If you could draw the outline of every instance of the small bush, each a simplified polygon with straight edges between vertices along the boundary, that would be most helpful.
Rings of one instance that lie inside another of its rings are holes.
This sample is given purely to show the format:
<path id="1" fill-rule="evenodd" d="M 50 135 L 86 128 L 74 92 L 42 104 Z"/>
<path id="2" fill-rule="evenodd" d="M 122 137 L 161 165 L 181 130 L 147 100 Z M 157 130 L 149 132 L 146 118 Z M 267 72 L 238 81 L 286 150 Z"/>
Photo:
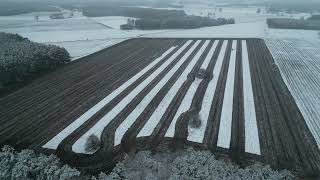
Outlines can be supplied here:
<path id="1" fill-rule="evenodd" d="M 100 141 L 98 137 L 97 136 L 92 134 L 93 135 L 90 135 L 87 139 L 85 146 L 85 151 L 88 152 L 94 152 L 99 149 L 100 145 Z"/>
<path id="2" fill-rule="evenodd" d="M 201 79 L 205 79 L 207 77 L 207 73 L 205 69 L 200 69 L 198 73 L 196 75 L 197 78 Z"/>
<path id="3" fill-rule="evenodd" d="M 194 114 L 190 115 L 189 124 L 190 127 L 193 128 L 200 128 L 202 123 L 201 120 L 200 116 L 197 112 L 197 114 Z"/>

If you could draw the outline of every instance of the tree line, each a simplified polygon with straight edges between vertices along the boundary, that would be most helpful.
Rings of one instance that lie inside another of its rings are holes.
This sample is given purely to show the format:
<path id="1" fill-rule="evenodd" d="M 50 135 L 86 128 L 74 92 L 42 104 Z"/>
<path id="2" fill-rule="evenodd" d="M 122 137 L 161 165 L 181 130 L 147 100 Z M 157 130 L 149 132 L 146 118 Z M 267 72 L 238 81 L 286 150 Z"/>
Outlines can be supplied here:
<path id="1" fill-rule="evenodd" d="M 268 28 L 286 29 L 296 29 L 313 30 L 320 30 L 320 20 L 307 19 L 307 20 L 300 19 L 284 18 L 271 18 L 267 19 Z"/>
<path id="2" fill-rule="evenodd" d="M 53 69 L 57 67 L 70 61 L 70 57 L 68 52 L 63 48 L 53 45 L 46 45 L 38 43 L 33 42 L 17 34 L 13 34 L 0 32 L 0 87 L 13 83 L 23 81 L 32 75 L 34 75 L 42 71 L 47 70 Z"/>
<path id="3" fill-rule="evenodd" d="M 227 24 L 234 24 L 236 20 L 232 19 L 219 18 L 217 19 L 211 19 L 206 17 L 192 16 L 187 16 L 183 17 L 177 17 L 179 18 L 172 17 L 164 19 L 164 18 L 159 19 L 145 18 L 135 20 L 135 24 L 134 28 L 143 30 L 162 29 L 190 29 L 203 27 L 214 26 L 222 25 Z"/>

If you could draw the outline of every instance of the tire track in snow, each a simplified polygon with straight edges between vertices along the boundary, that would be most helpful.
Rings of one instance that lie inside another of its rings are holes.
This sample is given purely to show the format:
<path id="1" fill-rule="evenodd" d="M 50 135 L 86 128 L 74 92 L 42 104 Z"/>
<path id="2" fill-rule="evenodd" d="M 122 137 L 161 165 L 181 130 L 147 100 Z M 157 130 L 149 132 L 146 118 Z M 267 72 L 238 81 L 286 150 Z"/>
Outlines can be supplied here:
<path id="1" fill-rule="evenodd" d="M 192 99 L 193 99 L 196 92 L 202 80 L 196 79 L 191 85 L 183 99 L 174 117 L 165 135 L 165 137 L 174 137 L 175 131 L 176 123 L 180 115 L 190 109 L 192 103 Z M 209 52 L 206 57 L 201 67 L 203 69 L 207 69 L 210 62 L 218 44 L 218 41 L 215 41 Z"/>
<path id="2" fill-rule="evenodd" d="M 166 95 L 165 97 L 160 103 L 155 111 L 141 130 L 137 136 L 138 137 L 146 137 L 151 135 L 155 128 L 158 124 L 174 97 L 178 92 L 183 83 L 187 80 L 187 77 L 192 70 L 209 44 L 210 40 L 207 40 L 192 60 L 188 66 L 184 71 L 177 81 Z"/>
<path id="3" fill-rule="evenodd" d="M 225 90 L 225 94 L 224 96 L 221 115 L 220 122 L 218 138 L 217 146 L 220 147 L 229 149 L 230 145 L 231 137 L 231 132 L 233 104 L 234 84 L 235 77 L 236 59 L 236 49 L 237 45 L 235 40 L 232 43 L 232 49 L 231 53 L 229 66 L 228 70 L 227 79 Z"/>
<path id="4" fill-rule="evenodd" d="M 188 41 L 173 55 L 163 64 L 144 81 L 132 91 L 123 99 L 109 112 L 102 118 L 90 129 L 77 140 L 72 147 L 72 151 L 79 153 L 86 153 L 84 149 L 84 146 L 86 141 L 89 136 L 93 134 L 100 138 L 102 131 L 126 106 L 131 101 L 136 97 L 136 95 L 140 93 L 152 80 L 156 78 L 158 74 L 162 72 L 181 52 L 188 47 L 188 45 L 193 41 L 189 40 L 191 41 Z"/>

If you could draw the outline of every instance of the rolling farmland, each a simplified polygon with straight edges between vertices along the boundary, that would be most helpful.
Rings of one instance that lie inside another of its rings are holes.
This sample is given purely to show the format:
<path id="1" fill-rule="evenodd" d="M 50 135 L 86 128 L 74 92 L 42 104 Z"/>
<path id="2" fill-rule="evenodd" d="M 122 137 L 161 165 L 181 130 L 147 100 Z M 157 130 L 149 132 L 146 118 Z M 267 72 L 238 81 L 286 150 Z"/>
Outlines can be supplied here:
<path id="1" fill-rule="evenodd" d="M 172 39 L 135 39 L 126 41 L 72 63 L 36 80 L 26 87 L 0 99 L 0 144 L 8 144 L 21 148 L 29 147 L 37 149 L 55 151 L 62 159 L 83 169 L 97 169 L 108 166 L 118 159 L 121 154 L 135 150 L 156 149 L 174 150 L 188 146 L 210 150 L 229 157 L 239 163 L 246 164 L 253 160 L 260 160 L 278 168 L 286 168 L 298 171 L 301 175 L 310 176 L 318 175 L 320 171 L 320 153 L 314 132 L 309 130 L 308 125 L 282 77 L 264 41 L 259 39 Z M 96 151 L 86 151 L 85 146 L 89 135 L 96 135 L 100 140 L 101 147 Z M 193 120 L 198 120 L 195 126 Z"/>

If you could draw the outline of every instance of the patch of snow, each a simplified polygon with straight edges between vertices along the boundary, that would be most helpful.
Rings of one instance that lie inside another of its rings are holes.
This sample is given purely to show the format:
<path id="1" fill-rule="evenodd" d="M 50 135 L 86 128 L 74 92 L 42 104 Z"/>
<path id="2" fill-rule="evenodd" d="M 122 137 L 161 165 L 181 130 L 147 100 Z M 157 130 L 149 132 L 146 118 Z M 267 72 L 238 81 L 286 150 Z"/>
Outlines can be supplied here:
<path id="1" fill-rule="evenodd" d="M 244 109 L 245 131 L 245 152 L 261 155 L 260 148 L 259 137 L 257 125 L 255 106 L 254 101 L 251 78 L 250 68 L 249 63 L 248 50 L 246 41 L 242 41 L 242 56 L 243 78 L 243 89 Z"/>
<path id="2" fill-rule="evenodd" d="M 226 84 L 223 102 L 221 114 L 219 132 L 217 145 L 218 147 L 229 148 L 230 144 L 231 136 L 232 119 L 233 105 L 234 85 L 235 74 L 236 64 L 237 41 L 234 40 L 232 44 L 232 48 L 229 65 Z"/>
<path id="3" fill-rule="evenodd" d="M 68 51 L 70 55 L 72 60 L 76 60 L 83 57 L 106 48 L 112 46 L 128 39 L 106 39 L 104 40 L 86 40 L 61 42 L 51 43 L 46 43 L 49 44 L 53 44 L 58 46 L 63 47 Z"/>
<path id="4" fill-rule="evenodd" d="M 218 26 L 206 27 L 196 29 L 180 30 L 175 30 L 167 32 L 158 33 L 156 34 L 144 35 L 144 37 L 163 38 L 247 38 L 264 37 L 265 31 L 265 22 L 256 22 L 252 23 L 248 23 L 234 24 Z"/>

